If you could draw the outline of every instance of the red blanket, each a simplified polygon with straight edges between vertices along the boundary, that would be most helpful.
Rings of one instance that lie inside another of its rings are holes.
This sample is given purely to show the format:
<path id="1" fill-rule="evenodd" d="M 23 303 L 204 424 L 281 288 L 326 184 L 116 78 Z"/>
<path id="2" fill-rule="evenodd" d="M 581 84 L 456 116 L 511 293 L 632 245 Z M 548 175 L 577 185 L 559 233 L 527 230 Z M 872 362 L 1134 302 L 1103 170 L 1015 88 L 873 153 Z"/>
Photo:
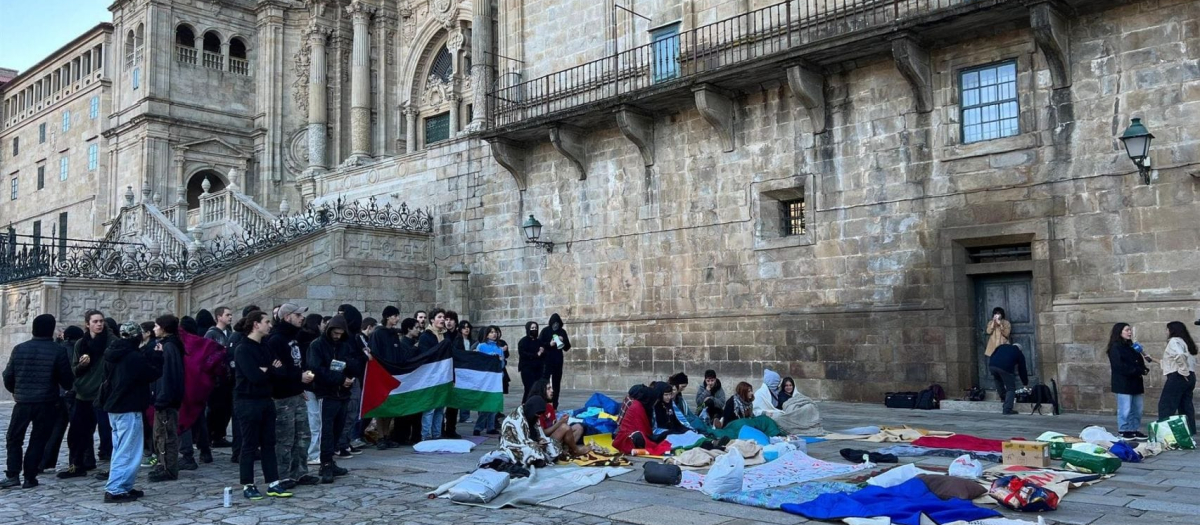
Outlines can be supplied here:
<path id="1" fill-rule="evenodd" d="M 666 442 L 658 443 L 650 441 L 649 437 L 652 432 L 650 420 L 640 401 L 629 399 L 618 424 L 618 429 L 614 434 L 613 445 L 619 452 L 630 454 L 635 448 L 630 435 L 640 432 L 646 441 L 646 453 L 650 455 L 664 455 L 671 450 L 670 444 Z"/>
<path id="2" fill-rule="evenodd" d="M 214 379 L 217 373 L 224 365 L 225 349 L 217 342 L 179 330 L 179 336 L 184 346 L 185 388 L 184 399 L 179 412 L 179 429 L 181 433 L 187 431 L 203 413 L 208 399 L 214 387 Z"/>
<path id="3" fill-rule="evenodd" d="M 945 449 L 956 449 L 979 452 L 1002 452 L 1003 441 L 999 440 L 981 438 L 965 434 L 956 434 L 948 437 L 937 437 L 925 436 L 913 441 L 912 446 Z"/>

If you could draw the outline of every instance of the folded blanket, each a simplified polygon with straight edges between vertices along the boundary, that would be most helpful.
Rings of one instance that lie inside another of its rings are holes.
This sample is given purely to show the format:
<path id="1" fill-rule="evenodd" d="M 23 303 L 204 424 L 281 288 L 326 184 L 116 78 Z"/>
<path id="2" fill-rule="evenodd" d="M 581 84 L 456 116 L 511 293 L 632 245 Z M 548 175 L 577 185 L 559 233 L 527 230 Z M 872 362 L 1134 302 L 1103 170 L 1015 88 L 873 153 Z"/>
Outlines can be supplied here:
<path id="1" fill-rule="evenodd" d="M 957 434 L 947 437 L 942 437 L 926 436 L 915 440 L 911 443 L 915 446 L 932 448 L 955 449 L 979 452 L 1002 452 L 1002 447 L 1003 441 L 999 440 L 981 438 L 965 434 Z"/>
<path id="2" fill-rule="evenodd" d="M 922 457 L 926 456 L 947 457 L 956 458 L 964 454 L 968 455 L 977 460 L 989 461 L 998 463 L 1002 462 L 1002 454 L 991 452 L 980 452 L 957 449 L 943 449 L 905 445 L 895 445 L 879 449 L 874 452 L 881 454 L 890 454 L 899 457 Z"/>
<path id="3" fill-rule="evenodd" d="M 794 486 L 735 492 L 714 495 L 715 500 L 728 502 L 774 510 L 778 510 L 784 503 L 803 503 L 815 499 L 822 494 L 837 493 L 850 493 L 858 491 L 859 487 L 853 484 L 837 482 L 807 482 Z"/>
<path id="4" fill-rule="evenodd" d="M 780 506 L 783 511 L 813 519 L 830 521 L 850 517 L 868 518 L 884 516 L 892 519 L 893 523 L 905 525 L 920 525 L 922 513 L 937 523 L 948 523 L 958 520 L 969 521 L 1002 515 L 998 511 L 976 506 L 969 501 L 958 499 L 943 500 L 929 490 L 921 479 L 911 479 L 901 485 L 887 488 L 871 486 L 851 494 L 835 493 L 821 495 L 811 501 L 797 504 L 787 503 Z"/>

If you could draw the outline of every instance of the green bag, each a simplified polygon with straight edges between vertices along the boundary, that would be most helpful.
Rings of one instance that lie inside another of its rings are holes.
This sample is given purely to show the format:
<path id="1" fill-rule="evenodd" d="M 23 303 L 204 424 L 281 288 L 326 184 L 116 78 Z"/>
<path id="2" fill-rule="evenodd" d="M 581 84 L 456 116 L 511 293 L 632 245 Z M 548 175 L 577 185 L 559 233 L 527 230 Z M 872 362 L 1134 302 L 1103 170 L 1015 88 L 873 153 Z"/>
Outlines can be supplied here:
<path id="1" fill-rule="evenodd" d="M 1195 444 L 1192 438 L 1186 421 L 1182 415 L 1176 415 L 1169 418 L 1165 421 L 1174 437 L 1177 447 L 1181 449 L 1196 449 Z"/>
<path id="2" fill-rule="evenodd" d="M 1110 474 L 1118 470 L 1122 463 L 1120 459 L 1113 455 L 1107 452 L 1103 455 L 1092 454 L 1071 448 L 1067 448 L 1062 455 L 1064 462 L 1064 466 L 1068 464 L 1077 468 L 1086 470 L 1094 474 L 1098 474 L 1105 475 Z"/>
<path id="3" fill-rule="evenodd" d="M 1049 452 L 1051 459 L 1062 459 L 1064 451 L 1069 448 L 1069 443 L 1061 440 L 1049 441 Z"/>

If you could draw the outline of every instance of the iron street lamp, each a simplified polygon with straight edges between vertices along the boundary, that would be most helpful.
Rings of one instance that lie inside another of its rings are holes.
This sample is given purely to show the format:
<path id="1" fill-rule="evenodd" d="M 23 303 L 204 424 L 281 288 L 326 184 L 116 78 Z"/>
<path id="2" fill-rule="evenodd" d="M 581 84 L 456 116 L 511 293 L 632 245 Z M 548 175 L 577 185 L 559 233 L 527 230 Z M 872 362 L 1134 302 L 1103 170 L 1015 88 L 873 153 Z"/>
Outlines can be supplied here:
<path id="1" fill-rule="evenodd" d="M 1151 165 L 1149 154 L 1151 143 L 1154 137 L 1141 122 L 1141 118 L 1133 118 L 1129 126 L 1120 137 L 1127 151 L 1129 157 L 1137 167 L 1144 183 L 1148 185 L 1150 183 Z"/>
<path id="2" fill-rule="evenodd" d="M 526 221 L 523 222 L 522 226 L 526 239 L 526 244 L 534 245 L 544 248 L 548 253 L 552 253 L 554 244 L 553 242 L 539 240 L 541 234 L 542 226 L 540 222 L 536 220 L 531 213 Z"/>

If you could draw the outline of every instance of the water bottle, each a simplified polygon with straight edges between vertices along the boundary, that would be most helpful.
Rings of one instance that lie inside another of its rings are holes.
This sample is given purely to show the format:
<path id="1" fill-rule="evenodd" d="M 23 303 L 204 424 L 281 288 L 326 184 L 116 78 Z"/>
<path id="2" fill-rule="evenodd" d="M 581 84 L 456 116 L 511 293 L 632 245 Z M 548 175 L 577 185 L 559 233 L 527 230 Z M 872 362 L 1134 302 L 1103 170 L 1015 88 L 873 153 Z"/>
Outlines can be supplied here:
<path id="1" fill-rule="evenodd" d="M 232 488 L 228 486 L 224 488 L 223 499 L 223 507 L 227 508 L 231 507 L 232 497 Z"/>

